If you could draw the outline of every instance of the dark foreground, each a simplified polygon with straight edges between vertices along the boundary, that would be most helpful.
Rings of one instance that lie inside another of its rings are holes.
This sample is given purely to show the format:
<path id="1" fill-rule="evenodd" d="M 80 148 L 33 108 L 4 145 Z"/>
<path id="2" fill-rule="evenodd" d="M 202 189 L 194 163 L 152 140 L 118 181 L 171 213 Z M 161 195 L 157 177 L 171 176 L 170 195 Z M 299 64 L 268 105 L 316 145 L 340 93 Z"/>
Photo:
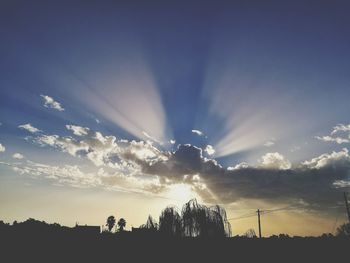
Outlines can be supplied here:
<path id="1" fill-rule="evenodd" d="M 105 234 L 93 235 L 84 235 L 71 232 L 61 233 L 37 233 L 1 232 L 0 236 L 1 248 L 1 257 L 0 262 L 105 262 L 159 262 L 204 262 L 244 262 L 256 260 L 267 262 L 336 262 L 340 261 L 347 262 L 350 250 L 350 239 L 329 237 L 319 238 L 275 238 L 259 239 L 237 238 L 205 239 L 196 238 L 178 239 L 167 238 L 154 235 L 146 236 L 126 234 L 118 235 Z"/>

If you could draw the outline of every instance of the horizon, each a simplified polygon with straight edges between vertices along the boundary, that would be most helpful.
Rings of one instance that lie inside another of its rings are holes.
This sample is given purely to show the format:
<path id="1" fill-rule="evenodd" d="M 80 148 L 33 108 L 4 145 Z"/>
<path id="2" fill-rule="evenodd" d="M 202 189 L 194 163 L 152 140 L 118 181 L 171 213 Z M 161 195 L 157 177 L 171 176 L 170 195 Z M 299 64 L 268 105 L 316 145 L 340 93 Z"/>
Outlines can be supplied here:
<path id="1" fill-rule="evenodd" d="M 350 103 L 350 36 L 348 31 L 350 2 L 344 1 L 296 3 L 292 1 L 190 1 L 120 1 L 86 2 L 52 1 L 1 1 L 0 6 L 1 53 L 0 107 L 0 219 L 6 222 L 21 221 L 31 218 L 73 227 L 77 221 L 83 225 L 103 225 L 109 215 L 127 219 L 127 228 L 141 226 L 150 214 L 157 219 L 162 209 L 171 204 L 179 207 L 192 198 L 208 206 L 217 204 L 225 208 L 232 227 L 233 235 L 240 235 L 252 228 L 257 232 L 256 210 L 272 211 L 261 216 L 264 237 L 282 233 L 294 236 L 318 236 L 324 233 L 334 233 L 337 227 L 348 221 L 343 194 L 350 190 Z"/>

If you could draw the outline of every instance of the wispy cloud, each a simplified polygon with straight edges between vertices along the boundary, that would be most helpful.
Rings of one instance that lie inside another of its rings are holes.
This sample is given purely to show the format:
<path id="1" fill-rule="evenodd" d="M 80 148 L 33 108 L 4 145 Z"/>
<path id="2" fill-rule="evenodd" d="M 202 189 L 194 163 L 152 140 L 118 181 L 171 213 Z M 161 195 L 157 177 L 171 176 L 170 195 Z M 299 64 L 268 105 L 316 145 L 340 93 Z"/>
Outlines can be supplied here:
<path id="1" fill-rule="evenodd" d="M 266 141 L 264 144 L 264 146 L 269 147 L 273 146 L 274 144 L 275 146 L 275 142 L 272 140 L 268 140 L 270 141 Z"/>
<path id="2" fill-rule="evenodd" d="M 203 132 L 199 130 L 194 129 L 192 130 L 191 131 L 191 132 L 199 136 L 202 136 L 203 134 Z"/>
<path id="3" fill-rule="evenodd" d="M 324 136 L 316 136 L 315 138 L 322 141 L 327 142 L 336 142 L 338 144 L 349 143 L 350 141 L 349 139 L 345 138 L 338 137 Z"/>
<path id="4" fill-rule="evenodd" d="M 350 143 L 350 124 L 348 125 L 340 124 L 335 126 L 330 134 L 331 135 L 323 136 L 316 136 L 315 138 L 322 141 L 327 142 L 334 142 L 338 144 Z"/>
<path id="5" fill-rule="evenodd" d="M 49 108 L 50 108 L 60 111 L 64 111 L 64 109 L 59 102 L 56 101 L 51 97 L 47 95 L 40 95 L 43 99 L 44 103 L 44 107 Z"/>
<path id="6" fill-rule="evenodd" d="M 21 125 L 19 125 L 18 128 L 26 130 L 30 132 L 30 133 L 34 133 L 41 132 L 41 130 L 37 128 L 36 128 L 29 123 Z"/>
<path id="7" fill-rule="evenodd" d="M 342 124 L 339 124 L 334 127 L 332 132 L 330 133 L 333 135 L 337 133 L 342 131 L 345 132 L 350 132 L 350 124 L 346 125 Z"/>

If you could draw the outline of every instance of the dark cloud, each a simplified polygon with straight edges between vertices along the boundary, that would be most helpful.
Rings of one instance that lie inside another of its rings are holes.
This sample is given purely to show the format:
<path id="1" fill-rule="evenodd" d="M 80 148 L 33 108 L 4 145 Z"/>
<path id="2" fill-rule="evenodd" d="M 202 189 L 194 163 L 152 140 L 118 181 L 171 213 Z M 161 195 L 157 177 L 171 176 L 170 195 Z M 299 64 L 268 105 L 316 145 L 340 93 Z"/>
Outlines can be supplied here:
<path id="1" fill-rule="evenodd" d="M 345 188 L 340 188 L 334 184 L 336 182 L 349 180 L 350 162 L 350 158 L 346 149 L 338 153 L 326 154 L 320 156 L 302 164 L 297 167 L 285 170 L 256 167 L 247 167 L 230 170 L 224 169 L 214 160 L 208 159 L 202 156 L 202 150 L 192 145 L 179 145 L 178 149 L 166 160 L 159 161 L 151 165 L 146 164 L 142 168 L 142 172 L 149 174 L 155 174 L 170 179 L 173 183 L 182 182 L 193 184 L 195 189 L 198 185 L 198 180 L 188 180 L 188 176 L 198 175 L 202 183 L 206 185 L 207 189 L 203 191 L 203 188 L 197 189 L 199 194 L 209 201 L 213 201 L 213 198 L 224 203 L 230 203 L 245 198 L 284 202 L 298 202 L 302 201 L 315 208 L 334 205 L 341 199 L 341 192 Z M 318 166 L 314 166 L 316 162 Z"/>

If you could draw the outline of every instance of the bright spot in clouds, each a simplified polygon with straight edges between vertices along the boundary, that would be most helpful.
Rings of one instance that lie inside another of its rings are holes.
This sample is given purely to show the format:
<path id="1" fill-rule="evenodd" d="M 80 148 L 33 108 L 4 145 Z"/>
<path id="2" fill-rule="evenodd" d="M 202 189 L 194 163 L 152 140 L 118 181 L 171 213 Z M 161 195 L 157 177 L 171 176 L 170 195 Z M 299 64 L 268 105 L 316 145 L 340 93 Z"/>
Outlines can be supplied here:
<path id="1" fill-rule="evenodd" d="M 5 148 L 6 150 L 5 146 L 3 146 L 0 142 L 0 152 L 5 152 Z"/>
<path id="2" fill-rule="evenodd" d="M 174 184 L 176 185 L 171 185 L 165 195 L 170 199 L 178 201 L 179 204 L 182 204 L 193 198 L 198 198 L 198 197 L 194 191 L 192 191 L 192 189 L 190 185 L 186 184 Z"/>
<path id="3" fill-rule="evenodd" d="M 209 145 L 207 145 L 204 151 L 209 155 L 213 155 L 215 152 L 215 148 L 214 150 L 213 146 Z"/>

